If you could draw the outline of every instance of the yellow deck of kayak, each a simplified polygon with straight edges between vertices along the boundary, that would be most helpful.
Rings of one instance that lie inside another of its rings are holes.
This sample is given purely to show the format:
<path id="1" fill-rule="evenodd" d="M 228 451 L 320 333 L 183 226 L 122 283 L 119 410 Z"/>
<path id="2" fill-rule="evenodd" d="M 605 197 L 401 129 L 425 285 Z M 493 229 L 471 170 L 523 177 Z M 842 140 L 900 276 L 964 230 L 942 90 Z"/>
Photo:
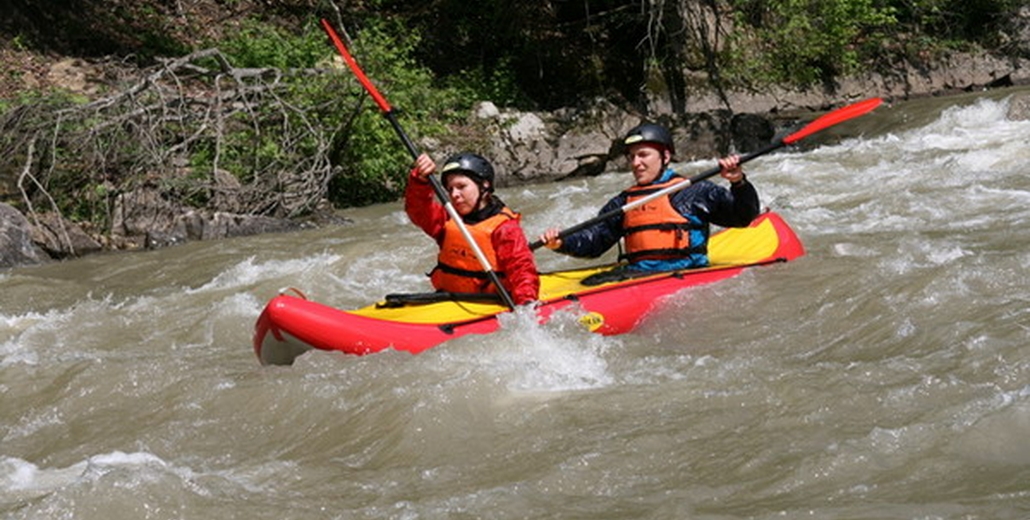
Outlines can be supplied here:
<path id="1" fill-rule="evenodd" d="M 778 250 L 779 238 L 772 222 L 765 220 L 753 227 L 725 229 L 713 235 L 709 242 L 709 256 L 711 267 L 685 271 L 691 272 L 754 264 L 768 260 Z M 495 314 L 508 310 L 503 305 L 488 303 L 458 302 L 447 301 L 397 307 L 379 307 L 375 304 L 347 312 L 358 315 L 385 320 L 412 323 L 444 323 L 462 321 Z M 593 274 L 610 269 L 612 265 L 602 265 L 582 269 L 541 273 L 540 301 L 547 301 L 595 289 L 580 284 L 583 279 Z M 597 287 L 605 287 L 626 282 L 613 282 Z M 666 277 L 668 273 L 659 273 L 656 277 Z M 635 278 L 632 282 L 638 282 L 642 278 Z"/>

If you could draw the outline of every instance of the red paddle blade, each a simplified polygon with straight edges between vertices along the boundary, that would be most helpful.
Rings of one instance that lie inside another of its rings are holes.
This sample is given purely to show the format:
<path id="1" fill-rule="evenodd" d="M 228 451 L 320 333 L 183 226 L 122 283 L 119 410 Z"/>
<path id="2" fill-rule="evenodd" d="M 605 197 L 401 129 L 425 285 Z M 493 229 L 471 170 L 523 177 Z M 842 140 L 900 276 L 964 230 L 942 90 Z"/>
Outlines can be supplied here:
<path id="1" fill-rule="evenodd" d="M 323 28 L 332 41 L 339 53 L 368 93 L 370 94 L 376 103 L 385 114 L 391 112 L 391 107 L 385 98 L 372 83 L 359 66 L 338 35 L 329 22 L 325 19 L 321 19 L 321 24 Z"/>
<path id="2" fill-rule="evenodd" d="M 865 114 L 878 107 L 882 102 L 882 98 L 871 98 L 841 108 L 828 113 L 821 116 L 798 131 L 784 138 L 783 143 L 788 144 L 792 144 L 802 139 L 829 127 Z"/>

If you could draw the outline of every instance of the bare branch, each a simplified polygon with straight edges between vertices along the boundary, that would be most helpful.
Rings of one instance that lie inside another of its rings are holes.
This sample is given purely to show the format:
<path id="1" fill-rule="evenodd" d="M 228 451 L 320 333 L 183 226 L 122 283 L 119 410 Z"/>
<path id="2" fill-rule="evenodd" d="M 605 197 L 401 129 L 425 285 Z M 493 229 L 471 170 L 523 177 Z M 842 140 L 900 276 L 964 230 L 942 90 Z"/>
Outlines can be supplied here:
<path id="1" fill-rule="evenodd" d="M 293 91 L 312 82 L 309 78 L 330 78 L 323 69 L 235 68 L 218 49 L 205 49 L 158 65 L 142 77 L 126 82 L 128 86 L 84 105 L 65 102 L 55 110 L 51 101 L 5 113 L 0 123 L 5 133 L 0 142 L 6 157 L 20 162 L 19 188 L 30 211 L 43 198 L 56 210 L 72 208 L 77 216 L 85 215 L 101 228 L 111 226 L 111 207 L 117 195 L 144 188 L 157 191 L 162 199 L 181 208 L 280 217 L 297 216 L 313 210 L 326 197 L 333 170 L 329 157 L 339 128 L 326 127 L 324 117 L 337 103 L 306 106 L 313 102 Z M 58 191 L 70 200 L 56 200 L 49 195 Z M 39 137 L 43 131 L 52 136 L 44 146 Z"/>

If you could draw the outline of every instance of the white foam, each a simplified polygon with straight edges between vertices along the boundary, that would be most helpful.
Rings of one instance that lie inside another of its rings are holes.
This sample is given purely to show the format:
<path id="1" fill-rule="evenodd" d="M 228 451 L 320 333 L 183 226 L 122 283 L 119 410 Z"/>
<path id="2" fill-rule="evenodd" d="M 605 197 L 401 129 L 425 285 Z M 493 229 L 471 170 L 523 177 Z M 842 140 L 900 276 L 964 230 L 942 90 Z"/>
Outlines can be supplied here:
<path id="1" fill-rule="evenodd" d="M 155 455 L 145 452 L 127 453 L 117 451 L 94 456 L 65 468 L 42 468 L 28 461 L 11 457 L 0 457 L 0 486 L 4 491 L 27 492 L 35 494 L 45 494 L 82 481 L 94 480 L 115 469 L 148 466 L 168 467 L 166 463 Z"/>
<path id="2" fill-rule="evenodd" d="M 72 319 L 78 311 L 74 307 L 70 309 L 52 309 L 45 313 L 31 312 L 18 316 L 8 316 L 0 315 L 0 337 L 5 338 L 0 345 L 0 366 L 4 366 L 20 364 L 37 365 L 40 360 L 37 352 L 31 345 L 48 343 L 46 338 L 54 334 L 62 325 Z"/>
<path id="3" fill-rule="evenodd" d="M 270 278 L 295 276 L 299 273 L 307 272 L 313 269 L 321 269 L 340 260 L 340 255 L 324 252 L 313 256 L 283 260 L 272 260 L 260 263 L 255 261 L 255 257 L 251 256 L 239 262 L 218 274 L 215 278 L 195 289 L 186 290 L 188 294 L 192 294 L 224 289 L 252 286 L 259 281 Z"/>
<path id="4" fill-rule="evenodd" d="M 518 312 L 502 315 L 500 319 L 502 330 L 499 343 L 506 346 L 497 349 L 491 357 L 494 367 L 500 369 L 510 389 L 522 391 L 560 391 L 594 389 L 610 385 L 613 381 L 604 352 L 617 340 L 590 333 L 578 321 L 579 312 L 557 312 L 547 324 L 540 325 L 535 314 L 525 308 Z"/>

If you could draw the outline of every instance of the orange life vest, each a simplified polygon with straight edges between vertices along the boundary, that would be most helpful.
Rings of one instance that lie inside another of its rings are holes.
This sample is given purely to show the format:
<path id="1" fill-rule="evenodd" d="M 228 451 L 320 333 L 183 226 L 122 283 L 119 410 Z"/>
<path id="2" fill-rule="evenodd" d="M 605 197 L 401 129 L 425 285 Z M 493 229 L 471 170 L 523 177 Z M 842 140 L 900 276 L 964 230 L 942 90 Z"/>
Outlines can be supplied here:
<path id="1" fill-rule="evenodd" d="M 440 248 L 437 265 L 430 274 L 432 285 L 438 290 L 452 292 L 495 293 L 496 290 L 471 247 L 466 241 L 457 224 L 451 218 L 445 222 L 443 238 Z M 491 238 L 493 231 L 503 223 L 509 220 L 520 220 L 520 215 L 505 207 L 500 212 L 473 225 L 465 225 L 468 231 L 487 259 L 492 269 L 499 278 L 503 278 L 505 273 L 497 271 L 498 262 Z"/>
<path id="2" fill-rule="evenodd" d="M 623 213 L 623 228 L 625 244 L 625 252 L 621 255 L 623 259 L 634 261 L 648 259 L 674 259 L 683 258 L 695 253 L 704 252 L 704 244 L 691 244 L 691 230 L 702 229 L 700 225 L 683 216 L 673 207 L 670 196 L 666 195 L 653 200 Z M 666 182 L 644 186 L 633 186 L 625 191 L 627 204 L 652 194 L 671 185 L 685 181 L 679 177 Z"/>

